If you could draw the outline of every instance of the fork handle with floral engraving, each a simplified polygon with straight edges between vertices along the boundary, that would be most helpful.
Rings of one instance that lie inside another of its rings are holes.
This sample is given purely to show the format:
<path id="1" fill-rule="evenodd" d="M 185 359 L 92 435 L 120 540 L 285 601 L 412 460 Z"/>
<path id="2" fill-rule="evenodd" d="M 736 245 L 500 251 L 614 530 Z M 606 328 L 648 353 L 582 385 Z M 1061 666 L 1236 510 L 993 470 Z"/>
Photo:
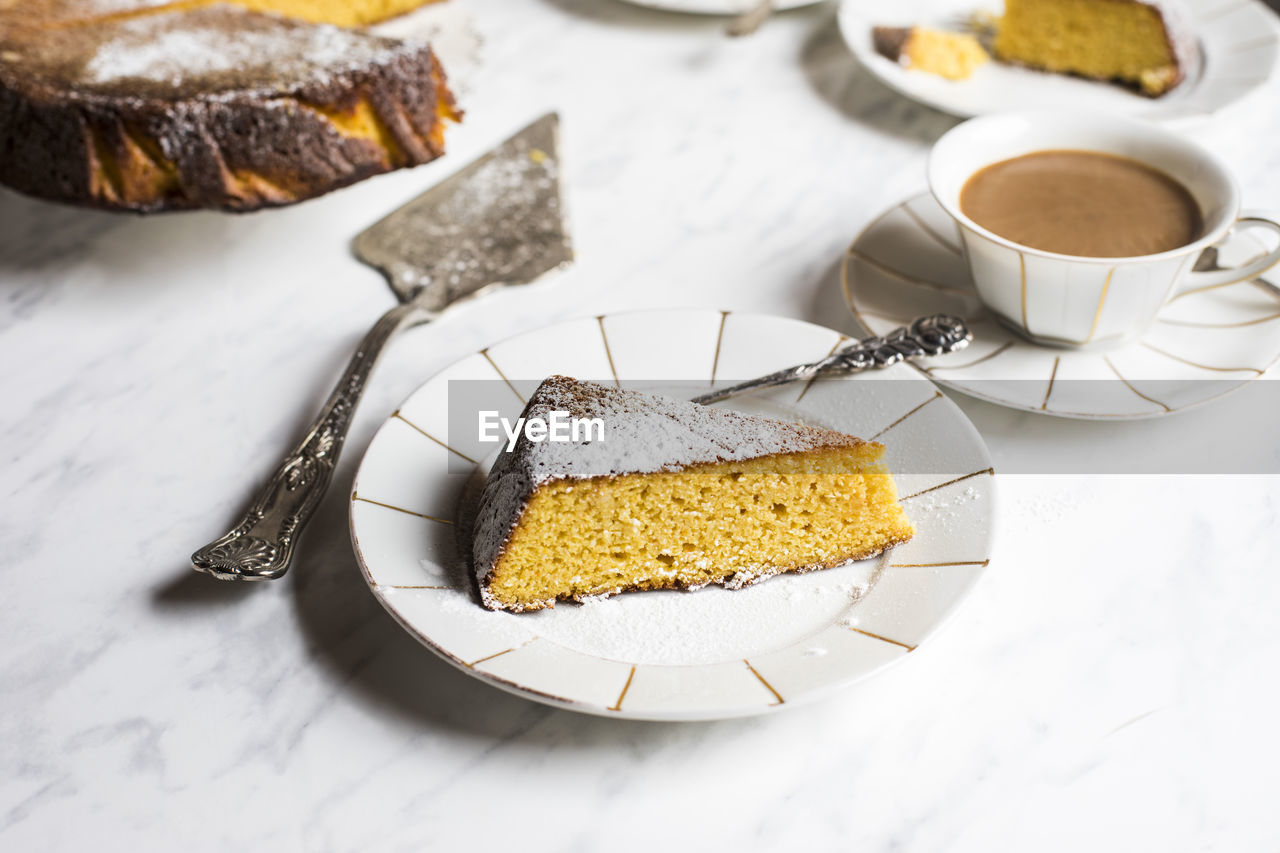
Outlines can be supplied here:
<path id="1" fill-rule="evenodd" d="M 906 359 L 947 354 L 964 348 L 972 341 L 972 334 L 960 318 L 939 314 L 915 319 L 909 326 L 900 327 L 884 336 L 875 336 L 856 341 L 820 360 L 795 366 L 693 398 L 693 402 L 703 404 L 713 403 L 744 392 L 825 376 L 842 375 L 866 370 L 889 367 Z"/>
<path id="2" fill-rule="evenodd" d="M 242 519 L 227 533 L 192 554 L 193 567 L 223 580 L 266 580 L 281 577 L 290 566 L 300 534 L 326 492 L 354 414 L 368 380 L 385 345 L 402 328 L 430 318 L 431 314 L 413 301 L 397 305 L 381 317 L 360 344 L 343 375 L 306 435 L 258 491 Z"/>

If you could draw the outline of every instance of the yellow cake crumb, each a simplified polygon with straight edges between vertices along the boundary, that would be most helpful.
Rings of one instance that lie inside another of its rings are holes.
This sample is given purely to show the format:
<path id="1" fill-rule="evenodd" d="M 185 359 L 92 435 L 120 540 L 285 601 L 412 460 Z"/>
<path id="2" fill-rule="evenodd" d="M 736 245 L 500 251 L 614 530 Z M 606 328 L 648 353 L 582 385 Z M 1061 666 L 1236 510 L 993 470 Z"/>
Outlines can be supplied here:
<path id="1" fill-rule="evenodd" d="M 990 56 L 973 35 L 915 27 L 912 31 L 903 48 L 907 68 L 935 74 L 950 80 L 961 80 L 969 78 L 977 68 L 990 61 Z"/>

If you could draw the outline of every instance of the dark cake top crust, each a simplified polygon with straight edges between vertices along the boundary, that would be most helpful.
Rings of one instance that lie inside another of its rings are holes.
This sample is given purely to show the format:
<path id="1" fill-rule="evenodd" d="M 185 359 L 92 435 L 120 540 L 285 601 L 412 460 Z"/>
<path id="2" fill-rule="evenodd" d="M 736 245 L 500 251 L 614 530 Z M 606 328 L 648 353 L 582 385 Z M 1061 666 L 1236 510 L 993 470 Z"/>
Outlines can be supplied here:
<path id="1" fill-rule="evenodd" d="M 304 88 L 319 88 L 374 66 L 385 66 L 426 50 L 425 45 L 327 25 L 298 22 L 227 5 L 158 14 L 99 22 L 83 27 L 37 27 L 0 20 L 0 73 L 11 86 L 35 86 L 70 97 L 78 95 L 171 100 L 216 98 L 230 93 L 266 96 L 285 94 Z"/>

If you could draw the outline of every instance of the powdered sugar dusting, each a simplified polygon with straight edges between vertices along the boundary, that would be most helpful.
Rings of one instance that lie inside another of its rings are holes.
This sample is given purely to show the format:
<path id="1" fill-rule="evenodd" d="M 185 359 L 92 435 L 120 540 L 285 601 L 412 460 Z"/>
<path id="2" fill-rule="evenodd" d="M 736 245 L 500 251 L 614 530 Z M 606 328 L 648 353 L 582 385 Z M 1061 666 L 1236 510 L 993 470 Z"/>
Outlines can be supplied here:
<path id="1" fill-rule="evenodd" d="M 882 561 L 871 559 L 809 574 L 780 576 L 735 592 L 712 586 L 695 592 L 653 591 L 641 594 L 592 599 L 580 605 L 562 604 L 553 609 L 522 614 L 482 611 L 465 591 L 451 592 L 441 606 L 483 621 L 486 631 L 502 631 L 514 637 L 522 631 L 581 653 L 634 664 L 690 665 L 719 663 L 781 649 L 838 622 L 867 591 Z M 827 653 L 821 646 L 809 646 L 806 653 L 816 657 Z"/>
<path id="2" fill-rule="evenodd" d="M 964 510 L 966 505 L 982 499 L 982 494 L 977 488 L 970 486 L 963 489 L 954 489 L 926 494 L 912 502 L 911 510 L 913 518 L 919 519 L 928 516 L 932 525 L 940 526 L 947 533 L 958 532 L 959 526 L 969 523 L 971 515 Z"/>
<path id="3" fill-rule="evenodd" d="M 530 402 L 530 411 L 544 416 L 552 410 L 568 411 L 571 415 L 603 418 L 608 440 L 590 443 L 548 442 L 519 444 L 512 456 L 515 463 L 527 466 L 535 485 L 558 479 L 582 479 L 626 473 L 647 473 L 679 470 L 695 464 L 756 458 L 760 456 L 860 443 L 856 439 L 828 430 L 750 416 L 729 410 L 710 408 L 679 399 L 618 389 L 590 382 L 581 382 L 563 377 L 551 377 L 541 384 Z"/>
<path id="4" fill-rule="evenodd" d="M 312 77 L 391 60 L 405 43 L 326 25 L 302 25 L 263 15 L 217 7 L 184 13 L 149 16 L 110 24 L 111 36 L 103 39 L 84 66 L 83 81 L 98 86 L 125 80 L 140 80 L 180 87 L 190 83 L 226 77 L 237 85 L 291 76 L 305 69 Z M 234 32 L 228 31 L 228 20 L 235 24 Z"/>

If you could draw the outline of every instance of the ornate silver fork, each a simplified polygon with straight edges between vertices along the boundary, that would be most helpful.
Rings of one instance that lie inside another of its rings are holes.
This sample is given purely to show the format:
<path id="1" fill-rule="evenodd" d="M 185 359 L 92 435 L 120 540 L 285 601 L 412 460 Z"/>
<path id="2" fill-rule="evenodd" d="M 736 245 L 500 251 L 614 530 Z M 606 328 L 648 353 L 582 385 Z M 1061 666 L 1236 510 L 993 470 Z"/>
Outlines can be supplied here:
<path id="1" fill-rule="evenodd" d="M 749 391 L 825 376 L 846 375 L 869 369 L 882 369 L 909 359 L 941 355 L 964 349 L 972 340 L 972 334 L 961 319 L 948 315 L 938 314 L 915 319 L 909 326 L 900 327 L 883 336 L 874 336 L 855 341 L 820 360 L 791 367 L 693 398 L 694 403 L 709 404 Z"/>

